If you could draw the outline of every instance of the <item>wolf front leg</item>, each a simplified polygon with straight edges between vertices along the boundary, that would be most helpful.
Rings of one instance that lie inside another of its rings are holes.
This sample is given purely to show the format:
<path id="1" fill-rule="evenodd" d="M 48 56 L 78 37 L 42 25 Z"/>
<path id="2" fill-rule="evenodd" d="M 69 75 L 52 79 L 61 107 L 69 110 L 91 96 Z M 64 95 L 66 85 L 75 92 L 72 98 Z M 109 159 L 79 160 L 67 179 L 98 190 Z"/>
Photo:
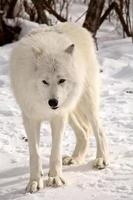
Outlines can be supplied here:
<path id="1" fill-rule="evenodd" d="M 52 145 L 50 161 L 50 170 L 48 176 L 47 186 L 50 186 L 57 187 L 62 185 L 65 184 L 65 181 L 62 175 L 62 157 L 61 153 L 62 145 L 62 139 L 64 134 L 64 130 L 67 118 L 66 116 L 57 116 L 53 118 L 51 122 L 52 138 Z"/>
<path id="2" fill-rule="evenodd" d="M 30 160 L 30 179 L 28 184 L 26 188 L 26 192 L 30 192 L 31 193 L 35 192 L 40 189 L 43 188 L 43 177 L 42 166 L 40 158 L 39 146 L 40 134 L 40 121 L 38 121 L 34 119 L 30 119 L 23 114 L 23 120 L 25 129 L 28 139 L 29 148 Z"/>

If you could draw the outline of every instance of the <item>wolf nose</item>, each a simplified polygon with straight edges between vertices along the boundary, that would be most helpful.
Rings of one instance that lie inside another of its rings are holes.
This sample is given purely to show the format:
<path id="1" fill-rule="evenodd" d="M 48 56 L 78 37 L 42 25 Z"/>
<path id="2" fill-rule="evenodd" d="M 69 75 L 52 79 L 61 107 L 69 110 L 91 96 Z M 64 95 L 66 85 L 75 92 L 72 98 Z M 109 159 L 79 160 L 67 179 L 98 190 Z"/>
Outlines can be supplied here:
<path id="1" fill-rule="evenodd" d="M 58 104 L 58 100 L 56 99 L 50 99 L 48 102 L 48 104 L 52 107 L 56 107 Z"/>

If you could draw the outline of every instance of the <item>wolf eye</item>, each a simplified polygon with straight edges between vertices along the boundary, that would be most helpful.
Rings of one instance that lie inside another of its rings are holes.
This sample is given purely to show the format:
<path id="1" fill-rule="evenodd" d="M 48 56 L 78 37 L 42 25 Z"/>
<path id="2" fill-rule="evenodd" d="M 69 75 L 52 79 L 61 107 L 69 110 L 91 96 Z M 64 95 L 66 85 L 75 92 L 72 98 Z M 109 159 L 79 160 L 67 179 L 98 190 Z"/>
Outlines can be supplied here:
<path id="1" fill-rule="evenodd" d="M 43 84 L 48 85 L 50 84 L 44 80 L 42 80 Z"/>
<path id="2" fill-rule="evenodd" d="M 63 79 L 60 79 L 58 82 L 58 84 L 61 84 L 65 82 L 67 80 Z"/>

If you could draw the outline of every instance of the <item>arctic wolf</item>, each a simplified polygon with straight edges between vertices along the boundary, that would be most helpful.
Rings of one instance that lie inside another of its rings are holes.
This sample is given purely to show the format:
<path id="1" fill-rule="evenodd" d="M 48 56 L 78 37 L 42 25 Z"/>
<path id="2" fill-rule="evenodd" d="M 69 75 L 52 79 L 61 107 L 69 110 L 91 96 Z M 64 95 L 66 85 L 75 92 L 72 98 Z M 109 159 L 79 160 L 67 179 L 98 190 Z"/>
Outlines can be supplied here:
<path id="1" fill-rule="evenodd" d="M 30 158 L 30 179 L 27 188 L 27 192 L 34 192 L 43 187 L 43 179 L 42 166 L 39 149 L 39 135 L 41 122 L 47 119 L 50 123 L 52 132 L 52 146 L 50 160 L 50 166 L 47 183 L 48 186 L 60 186 L 66 183 L 62 173 L 62 162 L 66 165 L 78 163 L 82 163 L 84 161 L 87 150 L 89 135 L 92 129 L 96 139 L 97 148 L 96 159 L 94 164 L 96 168 L 100 169 L 105 167 L 108 163 L 108 149 L 105 135 L 100 123 L 99 114 L 99 98 L 100 94 L 99 89 L 100 85 L 99 74 L 99 64 L 97 60 L 93 40 L 90 33 L 83 28 L 71 23 L 62 23 L 52 27 L 44 28 L 40 28 L 30 33 L 21 40 L 14 49 L 11 56 L 11 70 L 10 68 L 11 83 L 16 99 L 21 109 L 25 129 L 28 138 Z M 72 156 L 67 156 L 62 159 L 61 152 L 61 146 L 65 125 L 68 122 L 73 129 L 76 135 L 76 145 Z"/>

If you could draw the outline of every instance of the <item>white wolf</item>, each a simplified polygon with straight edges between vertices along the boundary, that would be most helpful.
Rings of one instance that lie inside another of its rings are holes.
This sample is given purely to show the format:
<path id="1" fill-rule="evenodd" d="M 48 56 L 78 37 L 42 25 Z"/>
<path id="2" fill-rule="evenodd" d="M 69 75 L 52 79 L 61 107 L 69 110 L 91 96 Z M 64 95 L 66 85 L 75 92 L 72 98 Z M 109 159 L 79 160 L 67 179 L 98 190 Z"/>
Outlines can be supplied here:
<path id="1" fill-rule="evenodd" d="M 65 183 L 62 173 L 61 145 L 65 124 L 68 122 L 75 132 L 77 141 L 73 155 L 71 156 L 64 157 L 63 164 L 83 163 L 87 150 L 88 140 L 90 131 L 92 130 L 96 138 L 97 150 L 95 165 L 98 169 L 104 168 L 108 163 L 108 149 L 106 139 L 100 123 L 99 114 L 99 64 L 97 60 L 93 40 L 90 33 L 83 28 L 71 23 L 62 23 L 52 27 L 44 28 L 40 28 L 32 32 L 22 39 L 14 49 L 11 56 L 11 70 L 10 68 L 11 84 L 17 101 L 21 109 L 25 128 L 28 138 L 30 158 L 30 180 L 26 190 L 29 192 L 34 192 L 43 187 L 43 182 L 42 167 L 39 150 L 39 137 L 40 125 L 42 121 L 47 120 L 50 122 L 52 133 L 52 147 L 50 161 L 50 168 L 47 182 L 48 186 L 59 186 Z"/>

